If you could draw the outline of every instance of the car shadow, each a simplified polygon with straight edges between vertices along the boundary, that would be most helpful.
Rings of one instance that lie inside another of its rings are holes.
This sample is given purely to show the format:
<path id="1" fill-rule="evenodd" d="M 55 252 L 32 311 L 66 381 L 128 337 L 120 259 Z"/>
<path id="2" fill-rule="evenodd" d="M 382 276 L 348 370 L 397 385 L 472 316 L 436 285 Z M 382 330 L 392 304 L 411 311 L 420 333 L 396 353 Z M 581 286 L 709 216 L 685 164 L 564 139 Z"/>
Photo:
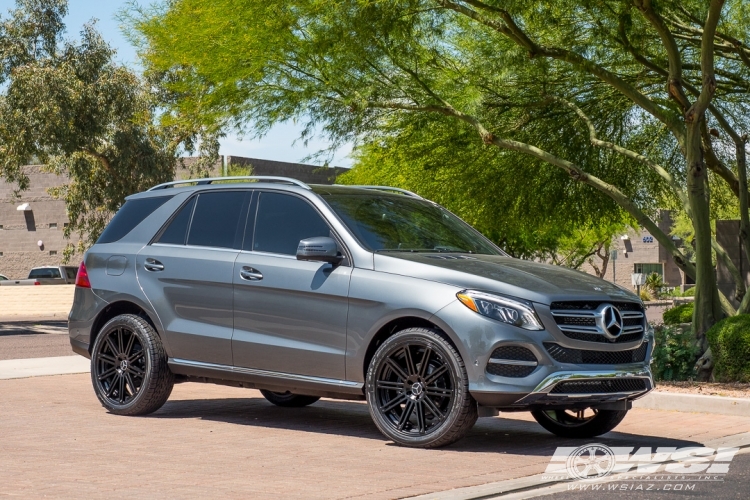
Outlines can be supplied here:
<path id="1" fill-rule="evenodd" d="M 239 425 L 292 430 L 387 441 L 389 445 L 396 446 L 381 434 L 372 421 L 366 404 L 357 402 L 322 400 L 305 408 L 285 408 L 274 406 L 263 398 L 228 398 L 224 399 L 170 400 L 163 407 L 148 418 L 178 419 L 196 418 Z M 558 437 L 546 431 L 535 422 L 502 417 L 502 413 L 500 417 L 481 418 L 463 439 L 447 447 L 440 449 L 462 452 L 487 452 L 514 455 L 551 456 L 558 446 L 575 447 L 593 442 L 601 443 L 611 447 L 673 447 L 702 446 L 695 441 L 613 432 L 591 439 L 567 439 Z"/>

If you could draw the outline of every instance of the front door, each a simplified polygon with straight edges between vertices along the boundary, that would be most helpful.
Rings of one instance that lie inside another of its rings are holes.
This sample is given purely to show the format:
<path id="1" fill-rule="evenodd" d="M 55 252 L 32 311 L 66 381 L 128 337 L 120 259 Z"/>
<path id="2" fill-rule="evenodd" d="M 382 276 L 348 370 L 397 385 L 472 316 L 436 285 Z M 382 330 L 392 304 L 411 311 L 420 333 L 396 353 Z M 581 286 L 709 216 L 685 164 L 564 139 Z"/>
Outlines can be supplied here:
<path id="1" fill-rule="evenodd" d="M 259 193 L 254 234 L 246 233 L 244 246 L 234 265 L 234 332 L 232 343 L 234 366 L 339 380 L 345 380 L 346 329 L 348 304 L 348 293 L 351 268 L 348 260 L 336 267 L 326 263 L 296 260 L 296 250 L 300 239 L 317 236 L 331 236 L 331 230 L 317 210 L 306 200 L 295 195 L 268 191 Z M 248 233 L 254 228 L 248 222 Z"/>
<path id="2" fill-rule="evenodd" d="M 233 328 L 233 268 L 239 250 L 246 220 L 250 195 L 250 191 L 211 191 L 195 195 L 180 209 L 153 243 L 139 252 L 136 261 L 138 280 L 163 325 L 173 358 L 232 366 L 231 339 Z"/>

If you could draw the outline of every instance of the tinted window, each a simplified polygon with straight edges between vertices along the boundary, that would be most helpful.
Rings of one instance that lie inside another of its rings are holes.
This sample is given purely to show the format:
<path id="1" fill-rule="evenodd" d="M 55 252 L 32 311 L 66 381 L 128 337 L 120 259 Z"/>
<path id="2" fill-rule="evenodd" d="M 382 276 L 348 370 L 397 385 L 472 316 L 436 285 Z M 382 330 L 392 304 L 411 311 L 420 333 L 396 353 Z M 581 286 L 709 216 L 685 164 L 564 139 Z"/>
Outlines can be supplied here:
<path id="1" fill-rule="evenodd" d="M 291 255 L 295 255 L 300 241 L 306 238 L 318 236 L 330 236 L 329 227 L 315 209 L 307 202 L 295 196 L 266 192 L 261 195 L 257 214 L 253 250 Z"/>
<path id="2" fill-rule="evenodd" d="M 229 191 L 227 192 L 215 192 L 203 193 L 198 196 L 190 227 L 188 238 L 188 245 L 216 247 L 233 248 L 244 202 L 247 191 Z"/>
<path id="3" fill-rule="evenodd" d="M 164 197 L 154 197 L 129 200 L 123 205 L 110 222 L 97 241 L 98 244 L 116 242 L 125 236 L 154 211 L 171 198 L 171 196 Z"/>
<path id="4" fill-rule="evenodd" d="M 189 202 L 182 207 L 177 215 L 172 220 L 156 242 L 160 243 L 184 245 L 186 240 L 188 226 L 193 212 L 193 208 L 197 197 L 192 197 Z"/>
<path id="5" fill-rule="evenodd" d="M 71 280 L 75 280 L 77 276 L 77 274 L 78 268 L 70 266 L 67 266 L 63 268 L 65 272 L 68 279 Z"/>
<path id="6" fill-rule="evenodd" d="M 326 201 L 341 218 L 364 246 L 373 251 L 447 252 L 489 254 L 501 254 L 495 247 L 464 222 L 443 208 L 426 201 L 404 196 L 394 196 L 369 193 L 365 194 L 332 194 L 325 197 Z"/>
<path id="7" fill-rule="evenodd" d="M 44 268 L 42 269 L 35 269 L 31 270 L 28 277 L 29 279 L 48 278 L 61 278 L 59 269 L 55 268 Z"/>

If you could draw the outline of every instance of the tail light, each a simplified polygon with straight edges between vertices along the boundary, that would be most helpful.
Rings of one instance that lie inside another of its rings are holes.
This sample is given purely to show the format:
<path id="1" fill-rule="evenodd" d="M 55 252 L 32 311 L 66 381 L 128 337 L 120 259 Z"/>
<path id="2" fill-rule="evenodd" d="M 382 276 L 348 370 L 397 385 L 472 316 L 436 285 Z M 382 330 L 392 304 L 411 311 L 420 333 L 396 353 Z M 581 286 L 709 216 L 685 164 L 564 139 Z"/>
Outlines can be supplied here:
<path id="1" fill-rule="evenodd" d="M 81 262 L 76 277 L 75 285 L 78 287 L 87 288 L 91 288 L 91 286 L 86 268 L 84 262 Z"/>
<path id="2" fill-rule="evenodd" d="M 34 282 L 35 287 L 37 285 L 41 285 L 41 284 L 38 280 Z"/>

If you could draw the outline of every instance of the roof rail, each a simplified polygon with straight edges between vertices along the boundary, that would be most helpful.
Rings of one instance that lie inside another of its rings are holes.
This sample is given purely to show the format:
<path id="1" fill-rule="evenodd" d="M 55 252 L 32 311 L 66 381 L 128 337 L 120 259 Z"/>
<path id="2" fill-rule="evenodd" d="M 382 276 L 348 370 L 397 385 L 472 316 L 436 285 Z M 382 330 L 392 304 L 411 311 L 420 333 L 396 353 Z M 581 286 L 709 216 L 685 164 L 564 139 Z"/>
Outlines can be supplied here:
<path id="1" fill-rule="evenodd" d="M 357 188 L 374 190 L 391 191 L 396 192 L 402 194 L 419 199 L 424 199 L 424 198 L 413 192 L 404 189 L 393 187 L 386 186 L 364 185 L 352 185 L 348 187 L 355 187 Z"/>
<path id="2" fill-rule="evenodd" d="M 291 184 L 310 190 L 311 188 L 306 184 L 296 179 L 286 177 L 270 176 L 237 176 L 233 177 L 225 177 L 203 178 L 183 180 L 169 182 L 160 184 L 149 189 L 148 191 L 152 191 L 172 187 L 176 185 L 195 183 L 195 185 L 209 185 L 218 181 L 245 180 L 253 180 L 267 182 L 275 182 Z"/>

